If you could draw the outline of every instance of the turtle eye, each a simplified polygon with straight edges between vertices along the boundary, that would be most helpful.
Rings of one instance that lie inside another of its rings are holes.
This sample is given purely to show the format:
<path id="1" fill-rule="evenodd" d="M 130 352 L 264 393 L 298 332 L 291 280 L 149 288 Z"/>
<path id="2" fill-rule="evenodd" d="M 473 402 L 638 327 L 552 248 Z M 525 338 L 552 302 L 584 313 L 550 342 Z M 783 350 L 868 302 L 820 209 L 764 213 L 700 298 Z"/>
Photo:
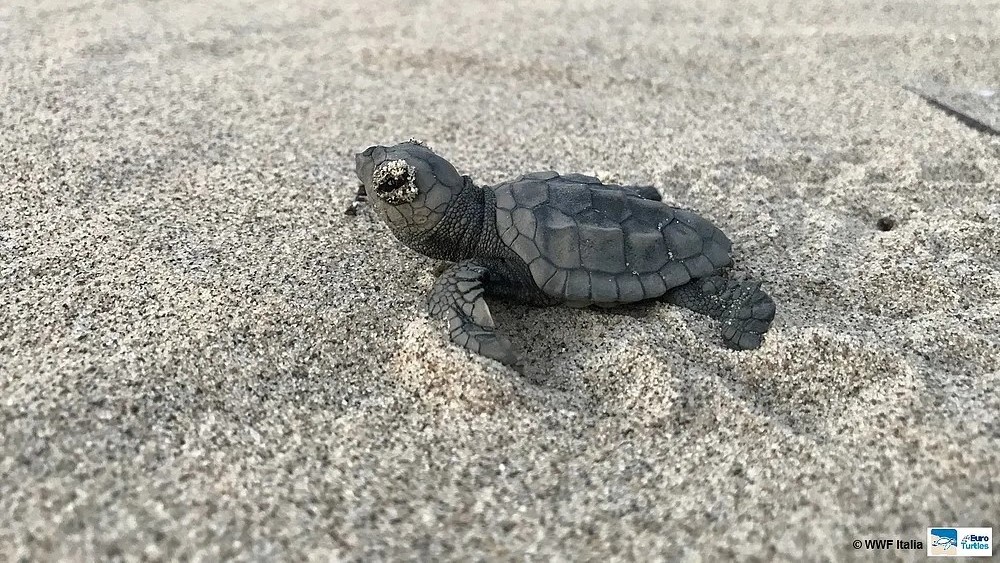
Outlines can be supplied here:
<path id="1" fill-rule="evenodd" d="M 418 192 L 415 179 L 416 178 L 415 169 L 403 159 L 385 161 L 374 170 L 372 181 L 374 189 L 380 197 L 389 203 L 396 204 L 414 201 Z"/>

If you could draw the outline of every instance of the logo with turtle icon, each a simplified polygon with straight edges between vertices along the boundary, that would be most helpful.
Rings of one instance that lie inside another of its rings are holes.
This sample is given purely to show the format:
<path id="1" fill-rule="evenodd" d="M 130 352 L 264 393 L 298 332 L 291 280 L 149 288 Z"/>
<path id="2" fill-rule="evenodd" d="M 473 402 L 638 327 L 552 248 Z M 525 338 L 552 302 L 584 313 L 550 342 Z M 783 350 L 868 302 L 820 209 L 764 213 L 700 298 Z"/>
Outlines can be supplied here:
<path id="1" fill-rule="evenodd" d="M 932 528 L 929 532 L 929 555 L 936 555 L 953 556 L 957 555 L 958 531 L 953 528 Z"/>

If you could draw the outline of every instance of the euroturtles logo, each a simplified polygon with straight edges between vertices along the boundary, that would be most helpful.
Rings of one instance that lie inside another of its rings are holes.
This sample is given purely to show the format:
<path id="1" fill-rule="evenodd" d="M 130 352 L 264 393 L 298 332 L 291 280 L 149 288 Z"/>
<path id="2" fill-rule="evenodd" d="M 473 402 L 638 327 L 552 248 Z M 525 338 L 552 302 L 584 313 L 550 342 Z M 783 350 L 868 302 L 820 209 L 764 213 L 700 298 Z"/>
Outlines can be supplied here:
<path id="1" fill-rule="evenodd" d="M 992 556 L 992 528 L 928 528 L 928 556 L 960 557 L 979 556 L 988 557 Z"/>

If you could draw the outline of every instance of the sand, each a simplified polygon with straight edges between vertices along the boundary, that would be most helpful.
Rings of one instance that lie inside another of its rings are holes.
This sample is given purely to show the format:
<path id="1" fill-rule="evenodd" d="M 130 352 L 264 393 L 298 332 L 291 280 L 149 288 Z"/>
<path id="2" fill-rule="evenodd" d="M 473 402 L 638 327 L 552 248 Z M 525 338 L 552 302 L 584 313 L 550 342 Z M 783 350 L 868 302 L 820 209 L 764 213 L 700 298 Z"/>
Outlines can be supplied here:
<path id="1" fill-rule="evenodd" d="M 494 6 L 444 1 L 221 3 L 12 1 L 0 8 L 0 559 L 500 559 L 537 560 L 923 558 L 924 551 L 854 551 L 854 538 L 924 539 L 931 525 L 1000 526 L 1000 138 L 970 128 L 901 87 L 929 77 L 952 88 L 1000 87 L 1000 39 L 996 2 L 849 0 L 834 5 L 710 0 L 663 7 L 636 2 L 531 0 Z M 528 358 L 526 376 L 447 344 L 422 309 L 436 263 L 399 245 L 372 214 L 342 215 L 355 190 L 352 155 L 368 145 L 421 138 L 481 183 L 494 183 L 531 170 L 596 173 L 606 180 L 660 185 L 669 200 L 707 215 L 732 237 L 741 271 L 763 280 L 779 307 L 775 326 L 758 352 L 728 352 L 709 319 L 661 303 L 614 312 L 493 304 L 498 323 Z"/>

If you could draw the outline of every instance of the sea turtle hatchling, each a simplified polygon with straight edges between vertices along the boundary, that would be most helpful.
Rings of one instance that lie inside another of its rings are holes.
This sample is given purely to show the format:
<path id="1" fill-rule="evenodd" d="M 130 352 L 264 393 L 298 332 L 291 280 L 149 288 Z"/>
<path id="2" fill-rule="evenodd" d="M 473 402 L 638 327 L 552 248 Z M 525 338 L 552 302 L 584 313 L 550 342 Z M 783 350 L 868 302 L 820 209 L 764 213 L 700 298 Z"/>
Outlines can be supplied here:
<path id="1" fill-rule="evenodd" d="M 722 231 L 691 211 L 666 205 L 655 188 L 611 185 L 586 175 L 537 172 L 494 186 L 478 186 L 421 142 L 410 141 L 390 147 L 374 146 L 356 155 L 356 173 L 363 186 L 359 189 L 400 242 L 425 255 L 452 263 L 439 276 L 427 296 L 430 315 L 446 322 L 450 340 L 480 354 L 514 366 L 520 362 L 508 340 L 497 332 L 485 298 L 493 296 L 541 305 L 610 306 L 657 298 L 721 320 L 723 343 L 732 349 L 757 349 L 775 314 L 775 304 L 758 283 L 727 278 L 732 243 Z"/>

